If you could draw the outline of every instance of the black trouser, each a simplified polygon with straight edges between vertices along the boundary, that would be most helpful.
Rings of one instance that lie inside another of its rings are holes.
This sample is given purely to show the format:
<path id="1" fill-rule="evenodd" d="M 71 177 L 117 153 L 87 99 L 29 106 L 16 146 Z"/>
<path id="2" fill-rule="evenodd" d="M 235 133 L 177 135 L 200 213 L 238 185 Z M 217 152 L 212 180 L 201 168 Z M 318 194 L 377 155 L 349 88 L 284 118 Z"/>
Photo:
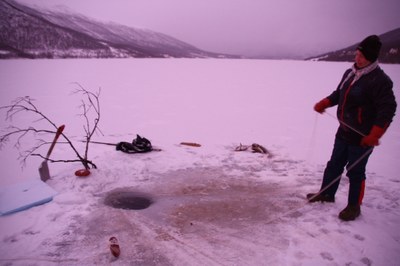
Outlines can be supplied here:
<path id="1" fill-rule="evenodd" d="M 366 174 L 365 174 L 367 162 L 372 151 L 371 147 L 363 147 L 356 145 L 351 145 L 336 137 L 331 157 L 325 169 L 321 190 L 330 184 L 335 179 L 342 175 L 345 167 L 353 166 L 351 168 L 347 173 L 350 183 L 348 198 L 348 205 L 361 205 L 364 194 Z M 334 197 L 340 184 L 340 178 L 323 193 Z M 353 164 L 369 151 L 370 150 L 369 154 L 356 164 L 357 165 L 352 166 Z"/>

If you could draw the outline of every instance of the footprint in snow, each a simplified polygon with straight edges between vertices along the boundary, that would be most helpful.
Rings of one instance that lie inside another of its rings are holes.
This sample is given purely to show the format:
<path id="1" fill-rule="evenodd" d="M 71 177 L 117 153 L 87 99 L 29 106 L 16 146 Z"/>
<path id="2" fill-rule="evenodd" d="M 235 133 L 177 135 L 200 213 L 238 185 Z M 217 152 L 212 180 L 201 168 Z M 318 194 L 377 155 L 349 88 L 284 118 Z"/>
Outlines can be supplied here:
<path id="1" fill-rule="evenodd" d="M 360 241 L 364 241 L 365 239 L 366 238 L 360 235 L 356 234 L 355 233 L 354 238 Z"/>
<path id="2" fill-rule="evenodd" d="M 361 262 L 366 265 L 369 266 L 373 264 L 371 260 L 369 258 L 365 257 L 361 259 Z"/>
<path id="3" fill-rule="evenodd" d="M 326 260 L 333 261 L 334 259 L 332 255 L 330 253 L 326 252 L 321 252 L 320 254 L 322 258 Z"/>

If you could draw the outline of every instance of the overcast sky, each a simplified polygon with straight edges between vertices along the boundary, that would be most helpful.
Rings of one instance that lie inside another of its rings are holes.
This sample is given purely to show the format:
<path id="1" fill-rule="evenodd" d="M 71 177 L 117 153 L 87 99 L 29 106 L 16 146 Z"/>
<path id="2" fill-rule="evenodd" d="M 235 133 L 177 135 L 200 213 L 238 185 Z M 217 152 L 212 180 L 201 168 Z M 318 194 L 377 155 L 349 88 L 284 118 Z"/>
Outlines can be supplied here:
<path id="1" fill-rule="evenodd" d="M 359 42 L 369 34 L 381 34 L 400 27 L 400 0 L 17 0 L 21 2 L 49 8 L 64 6 L 75 12 L 106 22 L 111 21 L 130 26 L 145 28 L 166 34 L 208 51 L 250 55 L 278 55 L 291 53 L 307 56 L 342 48 Z"/>

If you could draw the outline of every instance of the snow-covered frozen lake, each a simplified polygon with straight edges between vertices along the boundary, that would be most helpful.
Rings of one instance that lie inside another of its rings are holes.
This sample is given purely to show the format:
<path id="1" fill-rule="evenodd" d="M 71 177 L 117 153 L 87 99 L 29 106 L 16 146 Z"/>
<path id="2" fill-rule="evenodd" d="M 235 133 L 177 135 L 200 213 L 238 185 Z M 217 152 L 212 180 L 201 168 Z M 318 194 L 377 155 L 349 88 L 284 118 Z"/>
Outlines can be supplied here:
<path id="1" fill-rule="evenodd" d="M 8 105 L 17 97 L 29 96 L 36 99 L 35 104 L 56 123 L 66 125 L 65 133 L 78 142 L 84 136 L 78 107 L 81 100 L 70 93 L 77 87 L 76 83 L 91 91 L 101 88 L 101 134 L 94 138 L 99 141 L 109 142 L 130 141 L 139 133 L 163 151 L 131 155 L 118 152 L 108 145 L 91 145 L 90 158 L 99 166 L 88 178 L 81 179 L 74 176 L 74 171 L 82 167 L 78 164 L 49 164 L 53 179 L 46 182 L 59 193 L 52 202 L 22 212 L 0 217 L 0 265 L 90 265 L 94 264 L 143 265 L 396 265 L 400 258 L 400 234 L 398 228 L 400 221 L 400 183 L 398 160 L 400 153 L 400 123 L 397 116 L 379 146 L 372 155 L 368 167 L 367 187 L 361 218 L 351 223 L 341 222 L 336 215 L 347 203 L 348 181 L 344 176 L 335 204 L 307 204 L 304 195 L 319 189 L 324 164 L 329 158 L 338 122 L 334 119 L 335 108 L 328 110 L 328 114 L 320 115 L 313 112 L 313 104 L 333 91 L 350 63 L 258 60 L 167 59 L 77 60 L 0 60 L 0 106 Z M 22 170 L 12 141 L 0 150 L 1 186 L 39 177 L 37 169 L 42 160 L 33 157 Z M 104 196 L 115 189 L 128 189 L 151 195 L 155 203 L 145 210 L 129 211 L 112 208 L 103 204 Z M 397 102 L 400 98 L 400 65 L 381 65 L 394 82 Z M 248 151 L 238 152 L 233 151 L 240 144 L 260 143 L 272 153 L 272 157 Z M 107 247 L 107 240 L 112 235 L 118 236 L 121 246 L 121 257 L 113 260 Z M 71 156 L 68 145 L 58 144 L 53 153 L 54 159 Z M 201 143 L 201 148 L 181 146 L 182 141 Z M 32 123 L 31 117 L 21 117 L 21 123 Z M 0 129 L 7 126 L 2 112 Z M 34 141 L 28 138 L 24 146 Z"/>

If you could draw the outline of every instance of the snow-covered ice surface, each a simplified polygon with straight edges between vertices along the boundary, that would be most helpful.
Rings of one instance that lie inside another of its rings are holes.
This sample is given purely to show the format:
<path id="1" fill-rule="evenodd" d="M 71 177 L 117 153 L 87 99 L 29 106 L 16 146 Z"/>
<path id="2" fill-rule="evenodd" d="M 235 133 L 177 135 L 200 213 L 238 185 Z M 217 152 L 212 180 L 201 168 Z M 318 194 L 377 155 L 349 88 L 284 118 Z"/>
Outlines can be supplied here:
<path id="1" fill-rule="evenodd" d="M 329 115 L 318 115 L 312 109 L 314 103 L 329 94 L 336 86 L 349 63 L 304 62 L 300 61 L 167 59 L 111 60 L 0 60 L 0 105 L 7 105 L 17 97 L 28 95 L 36 99 L 36 104 L 58 124 L 66 124 L 65 133 L 78 142 L 83 136 L 82 121 L 78 114 L 79 99 L 70 93 L 76 88 L 75 81 L 92 92 L 101 87 L 101 129 L 104 134 L 96 136 L 96 140 L 108 142 L 131 141 L 139 133 L 163 151 L 141 154 L 124 154 L 109 146 L 92 144 L 89 157 L 99 166 L 88 178 L 77 178 L 73 173 L 82 166 L 78 164 L 49 164 L 53 178 L 47 182 L 58 194 L 52 202 L 18 213 L 0 217 L 0 265 L 400 265 L 400 183 L 398 159 L 400 155 L 400 123 L 397 117 L 370 159 L 365 197 L 361 216 L 354 222 L 341 222 L 337 216 L 347 203 L 348 180 L 344 176 L 334 204 L 307 204 L 305 194 L 318 191 L 325 164 L 329 157 L 338 123 Z M 11 142 L 0 150 L 1 186 L 39 177 L 37 169 L 41 160 L 33 157 L 22 171 L 16 160 L 17 154 Z M 111 193 L 121 193 L 127 191 L 148 195 L 154 203 L 149 208 L 141 210 L 121 210 L 104 205 L 104 199 Z M 396 97 L 400 100 L 400 65 L 381 65 L 394 82 Z M 258 143 L 267 148 L 272 156 L 247 151 L 237 152 L 233 150 L 240 144 Z M 117 236 L 121 247 L 121 256 L 115 260 L 108 248 L 109 236 Z M 52 155 L 54 159 L 70 157 L 70 147 L 58 143 Z M 182 141 L 202 143 L 199 148 L 179 145 Z M 32 118 L 21 118 L 21 123 L 30 123 Z M 2 117 L 0 121 L 1 129 L 7 125 Z"/>

